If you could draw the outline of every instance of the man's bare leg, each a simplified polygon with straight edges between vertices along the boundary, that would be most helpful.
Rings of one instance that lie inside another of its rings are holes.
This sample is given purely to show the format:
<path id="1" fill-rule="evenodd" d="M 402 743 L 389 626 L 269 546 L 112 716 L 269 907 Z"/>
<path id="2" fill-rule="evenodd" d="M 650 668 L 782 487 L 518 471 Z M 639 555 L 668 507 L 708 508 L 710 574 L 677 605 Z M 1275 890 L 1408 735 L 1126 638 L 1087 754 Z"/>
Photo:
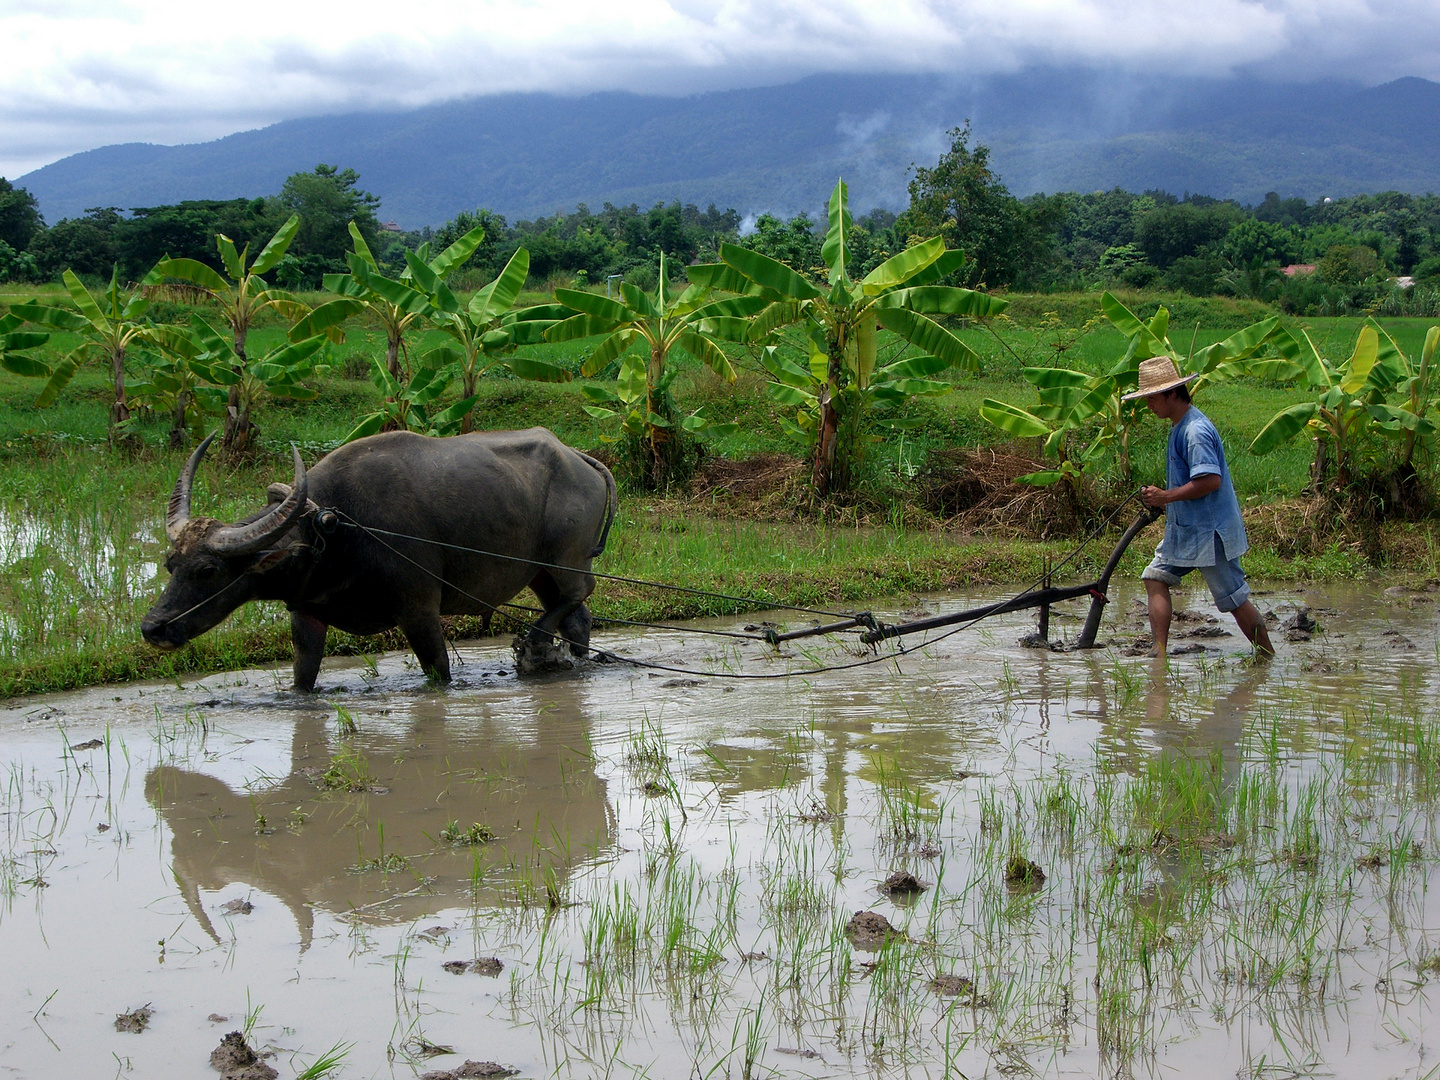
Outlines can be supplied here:
<path id="1" fill-rule="evenodd" d="M 1154 643 L 1154 656 L 1162 658 L 1166 656 L 1168 644 L 1168 636 L 1173 610 L 1170 587 L 1166 582 L 1145 578 L 1144 583 L 1146 588 L 1148 615 Z"/>
<path id="2" fill-rule="evenodd" d="M 1246 638 L 1261 657 L 1269 658 L 1275 655 L 1264 620 L 1251 600 L 1247 600 L 1242 606 L 1234 610 L 1233 614 L 1237 624 Z"/>

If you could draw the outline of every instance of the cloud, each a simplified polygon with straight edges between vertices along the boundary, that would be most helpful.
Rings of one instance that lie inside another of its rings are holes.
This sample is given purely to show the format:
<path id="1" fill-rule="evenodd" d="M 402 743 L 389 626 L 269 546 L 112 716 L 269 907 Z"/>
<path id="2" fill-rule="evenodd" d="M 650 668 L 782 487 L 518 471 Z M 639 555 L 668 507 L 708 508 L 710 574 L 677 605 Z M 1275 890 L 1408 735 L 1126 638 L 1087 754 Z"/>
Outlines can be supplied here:
<path id="1" fill-rule="evenodd" d="M 72 152 L 115 141 L 196 141 L 290 117 L 372 108 L 408 107 L 461 96 L 520 90 L 567 92 L 618 89 L 680 93 L 735 86 L 780 83 L 821 71 L 928 71 L 973 76 L 1017 71 L 1036 64 L 1092 67 L 1121 74 L 1147 70 L 1218 76 L 1244 68 L 1287 80 L 1341 77 L 1374 83 L 1408 73 L 1440 79 L 1440 56 L 1431 45 L 1440 31 L 1440 7 L 1431 0 L 889 0 L 628 0 L 600 6 L 585 0 L 433 0 L 419 8 L 362 0 L 344 5 L 254 0 L 239 8 L 168 0 L 10 0 L 0 12 L 0 38 L 7 41 L 7 63 L 0 71 L 0 175 L 11 175 Z"/>

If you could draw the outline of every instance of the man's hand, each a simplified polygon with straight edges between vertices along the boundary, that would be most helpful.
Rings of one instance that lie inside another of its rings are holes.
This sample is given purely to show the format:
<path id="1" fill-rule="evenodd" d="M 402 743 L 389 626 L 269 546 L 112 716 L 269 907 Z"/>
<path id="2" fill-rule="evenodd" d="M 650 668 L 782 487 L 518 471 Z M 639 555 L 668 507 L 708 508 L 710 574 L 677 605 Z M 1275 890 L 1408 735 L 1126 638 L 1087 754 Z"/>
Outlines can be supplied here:
<path id="1" fill-rule="evenodd" d="M 1219 489 L 1221 481 L 1219 474 L 1204 474 L 1175 489 L 1163 489 L 1152 486 L 1141 487 L 1141 498 L 1146 505 L 1153 508 L 1161 508 L 1172 502 L 1187 501 L 1204 497 Z"/>

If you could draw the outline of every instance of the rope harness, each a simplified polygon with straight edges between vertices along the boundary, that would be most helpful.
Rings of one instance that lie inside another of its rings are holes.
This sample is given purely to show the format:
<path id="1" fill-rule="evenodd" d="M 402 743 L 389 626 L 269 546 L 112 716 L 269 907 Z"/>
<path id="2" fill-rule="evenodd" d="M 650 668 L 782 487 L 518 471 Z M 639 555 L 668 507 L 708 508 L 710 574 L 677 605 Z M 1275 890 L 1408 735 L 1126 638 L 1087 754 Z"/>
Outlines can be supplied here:
<path id="1" fill-rule="evenodd" d="M 812 628 L 811 635 L 834 633 L 861 626 L 878 635 L 886 627 L 869 612 L 844 613 L 776 602 L 763 598 L 723 593 L 583 569 L 366 526 L 337 508 L 322 508 L 314 514 L 311 564 L 301 582 L 302 593 L 325 549 L 325 538 L 342 525 L 357 530 L 433 579 L 495 615 L 503 610 L 545 614 L 541 609 L 508 602 L 493 605 L 452 583 L 389 543 L 384 537 L 425 544 L 474 555 L 525 564 L 541 569 L 554 570 L 747 605 L 756 608 L 794 611 L 841 620 L 836 624 Z M 697 677 L 743 680 L 802 678 L 895 661 L 902 655 L 934 645 L 988 617 L 981 613 L 909 648 L 898 641 L 893 652 L 843 663 L 779 672 L 723 672 L 699 670 L 641 660 L 594 648 L 597 661 Z M 762 634 L 653 623 L 620 618 L 600 617 L 599 622 L 768 643 L 776 647 L 795 634 L 782 635 L 769 628 Z M 1084 539 L 1061 560 L 1004 603 L 1013 604 L 1039 588 L 1073 560 L 1116 520 L 1121 511 L 1140 495 L 1138 489 L 1130 493 Z M 214 601 L 244 580 L 241 576 L 169 620 L 173 622 Z M 574 649 L 587 649 L 557 631 L 549 635 Z M 520 618 L 522 631 L 535 631 L 538 620 Z M 1109 600 L 1097 587 L 1085 590 L 1102 604 Z"/>
<path id="2" fill-rule="evenodd" d="M 358 530 L 444 586 L 495 614 L 503 608 L 534 613 L 537 609 L 507 602 L 498 605 L 482 600 L 419 563 L 387 541 L 385 537 L 431 545 L 468 554 L 527 564 L 538 569 L 555 570 L 748 605 L 753 607 L 795 611 L 842 620 L 844 626 L 862 626 L 876 632 L 884 626 L 868 612 L 846 613 L 774 602 L 767 599 L 735 595 L 600 572 L 454 544 L 367 526 L 337 509 L 325 508 L 316 517 L 333 513 L 341 524 Z M 908 649 L 902 642 L 892 653 L 862 658 L 854 661 L 781 672 L 721 672 L 693 669 L 641 660 L 594 648 L 599 661 L 617 663 L 639 668 L 698 677 L 749 680 L 802 678 L 894 661 L 912 650 L 928 648 L 988 617 L 980 614 Z M 1083 540 L 1062 559 L 1006 602 L 1013 603 L 1033 592 L 1074 559 L 1114 522 L 1122 510 L 1140 495 L 1138 489 L 1125 497 Z M 597 621 L 685 633 L 692 633 L 778 644 L 780 636 L 773 629 L 761 634 L 667 625 L 619 618 L 600 617 Z M 582 647 L 557 631 L 551 635 L 572 648 Z M 521 619 L 522 630 L 535 630 L 538 621 Z M 1105 604 L 1109 598 L 1093 587 L 1087 591 Z M 816 632 L 835 632 L 826 627 L 818 627 Z"/>

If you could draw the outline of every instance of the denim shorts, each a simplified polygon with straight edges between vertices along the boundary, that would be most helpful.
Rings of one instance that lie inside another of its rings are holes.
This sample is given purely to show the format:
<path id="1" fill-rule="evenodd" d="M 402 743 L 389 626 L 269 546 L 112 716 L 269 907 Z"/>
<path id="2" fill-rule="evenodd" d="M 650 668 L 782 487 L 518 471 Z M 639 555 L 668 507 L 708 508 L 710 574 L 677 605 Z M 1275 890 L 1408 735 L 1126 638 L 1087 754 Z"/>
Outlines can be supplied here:
<path id="1" fill-rule="evenodd" d="M 1250 596 L 1250 589 L 1237 559 L 1226 559 L 1223 543 L 1217 534 L 1215 541 L 1215 565 L 1197 567 L 1175 565 L 1166 562 L 1161 548 L 1157 547 L 1154 558 L 1141 575 L 1142 579 L 1160 581 L 1171 586 L 1179 586 L 1184 576 L 1193 570 L 1199 570 L 1208 585 L 1218 609 L 1222 612 L 1233 612 L 1244 604 Z"/>

